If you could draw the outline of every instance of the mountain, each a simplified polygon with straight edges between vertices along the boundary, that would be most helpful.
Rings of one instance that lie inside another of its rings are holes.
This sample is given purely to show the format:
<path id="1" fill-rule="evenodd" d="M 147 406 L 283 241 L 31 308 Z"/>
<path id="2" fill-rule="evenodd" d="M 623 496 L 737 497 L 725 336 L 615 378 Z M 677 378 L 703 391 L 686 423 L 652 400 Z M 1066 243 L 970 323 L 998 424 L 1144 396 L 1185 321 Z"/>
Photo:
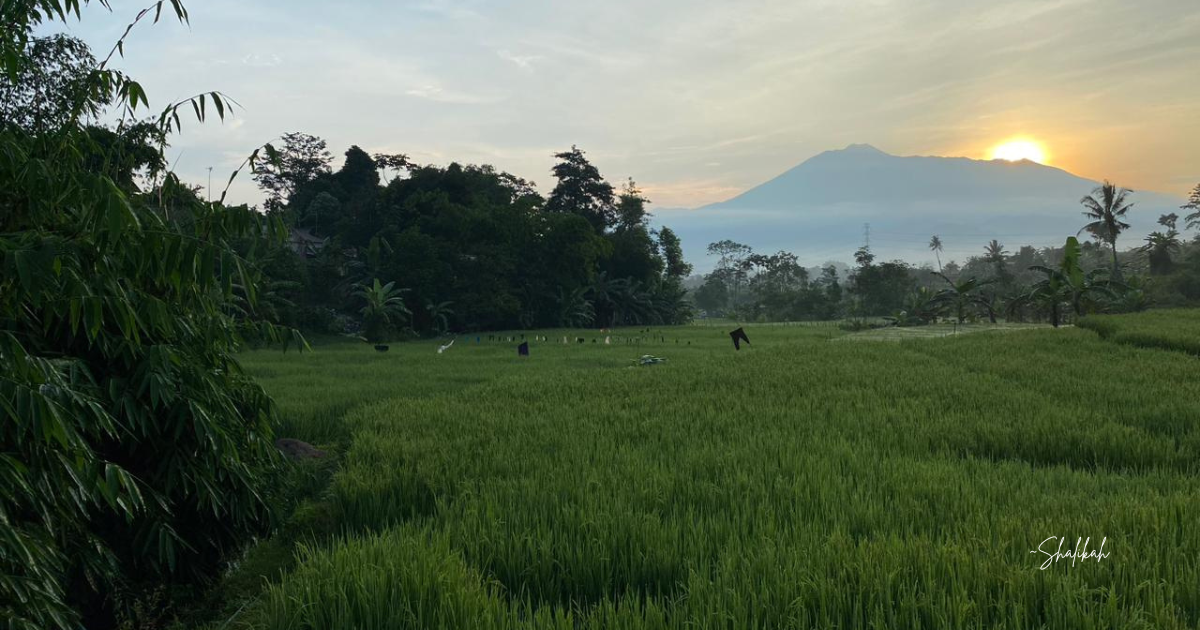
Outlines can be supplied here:
<path id="1" fill-rule="evenodd" d="M 708 243 L 725 239 L 744 243 L 765 254 L 782 249 L 794 252 L 808 265 L 831 260 L 848 261 L 869 233 L 872 250 L 880 260 L 902 259 L 917 264 L 935 259 L 926 246 L 932 234 L 940 235 L 945 245 L 942 261 L 981 254 L 985 243 L 994 238 L 1013 251 L 1021 245 L 1057 246 L 1085 224 L 1079 199 L 1100 184 L 1051 166 L 1025 161 L 981 160 L 953 157 L 894 156 L 866 144 L 854 144 L 843 149 L 821 153 L 778 176 L 731 199 L 693 210 L 660 210 L 656 220 L 673 228 L 684 241 L 686 255 L 700 271 L 713 266 L 704 249 Z M 1137 246 L 1145 235 L 1155 229 L 1159 214 L 1178 211 L 1183 199 L 1155 193 L 1136 192 L 1129 222 L 1133 226 L 1117 243 L 1122 249 Z"/>

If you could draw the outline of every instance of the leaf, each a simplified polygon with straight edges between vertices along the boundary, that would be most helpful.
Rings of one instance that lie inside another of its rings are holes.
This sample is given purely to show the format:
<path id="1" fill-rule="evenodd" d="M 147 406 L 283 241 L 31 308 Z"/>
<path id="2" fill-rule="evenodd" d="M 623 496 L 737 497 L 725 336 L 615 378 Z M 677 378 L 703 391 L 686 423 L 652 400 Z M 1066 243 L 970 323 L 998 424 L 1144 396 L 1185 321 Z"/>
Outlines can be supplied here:
<path id="1" fill-rule="evenodd" d="M 1073 286 L 1080 287 L 1083 283 L 1083 271 L 1079 263 L 1081 252 L 1081 247 L 1076 237 L 1072 236 L 1067 238 L 1066 242 L 1064 245 L 1063 260 L 1060 266 L 1062 272 L 1070 281 Z"/>
<path id="2" fill-rule="evenodd" d="M 218 116 L 221 120 L 224 120 L 225 114 L 225 107 L 223 103 L 219 93 L 214 91 L 210 93 L 214 106 L 217 110 Z"/>
<path id="3" fill-rule="evenodd" d="M 246 298 L 252 307 L 257 303 L 257 290 L 254 281 L 248 276 L 240 258 L 234 258 L 239 278 L 246 293 Z"/>
<path id="4" fill-rule="evenodd" d="M 139 101 L 145 106 L 149 106 L 148 100 L 145 91 L 139 83 L 131 81 L 127 85 L 127 90 L 131 109 L 136 109 Z"/>

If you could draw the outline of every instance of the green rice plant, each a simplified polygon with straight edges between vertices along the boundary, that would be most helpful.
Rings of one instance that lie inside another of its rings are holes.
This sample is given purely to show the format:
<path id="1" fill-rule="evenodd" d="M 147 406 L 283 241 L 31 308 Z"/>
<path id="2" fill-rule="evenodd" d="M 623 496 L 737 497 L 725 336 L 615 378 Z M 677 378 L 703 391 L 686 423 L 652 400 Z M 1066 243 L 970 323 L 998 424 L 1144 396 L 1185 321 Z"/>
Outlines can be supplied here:
<path id="1" fill-rule="evenodd" d="M 1078 322 L 1078 326 L 1092 330 L 1104 338 L 1120 343 L 1185 352 L 1200 356 L 1200 311 L 1193 309 L 1162 309 L 1117 315 L 1094 315 L 1083 318 Z"/>
<path id="2" fill-rule="evenodd" d="M 753 327 L 754 344 L 735 353 L 723 327 L 689 327 L 611 331 L 613 345 L 592 344 L 590 331 L 529 331 L 531 357 L 517 358 L 514 343 L 460 338 L 450 351 L 437 356 L 435 343 L 401 344 L 384 358 L 351 343 L 319 347 L 307 356 L 249 355 L 248 370 L 272 370 L 264 385 L 272 392 L 295 388 L 283 364 L 306 365 L 308 385 L 359 378 L 383 391 L 352 407 L 341 422 L 352 439 L 329 495 L 342 538 L 302 548 L 296 567 L 244 615 L 247 626 L 271 628 L 1194 628 L 1200 618 L 1200 531 L 1193 526 L 1200 494 L 1200 384 L 1194 357 L 1115 343 L 1073 328 L 906 339 L 887 344 L 829 342 L 844 337 L 835 327 Z M 1050 537 L 1104 539 L 1106 560 L 1049 565 L 1037 547 Z M 670 354 L 670 370 L 629 370 L 626 348 L 638 341 L 654 355 Z"/>

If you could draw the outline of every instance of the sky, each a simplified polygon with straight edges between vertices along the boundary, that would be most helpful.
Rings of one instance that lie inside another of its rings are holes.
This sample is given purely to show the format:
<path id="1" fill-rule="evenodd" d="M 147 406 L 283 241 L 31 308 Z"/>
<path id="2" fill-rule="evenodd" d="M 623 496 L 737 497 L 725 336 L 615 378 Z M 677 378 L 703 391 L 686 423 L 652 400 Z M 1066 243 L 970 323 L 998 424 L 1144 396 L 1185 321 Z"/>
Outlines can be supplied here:
<path id="1" fill-rule="evenodd" d="M 168 152 L 178 174 L 195 184 L 207 185 L 210 166 L 215 190 L 254 148 L 292 130 L 321 136 L 338 159 L 352 143 L 373 152 L 405 153 L 420 164 L 487 163 L 537 183 L 544 194 L 552 188 L 553 153 L 578 144 L 611 183 L 633 177 L 659 209 L 692 208 L 732 197 L 827 149 L 865 142 L 897 155 L 937 155 L 988 158 L 992 147 L 1012 137 L 1028 137 L 1044 145 L 1048 163 L 1085 177 L 1182 196 L 1200 181 L 1200 4 L 1194 0 L 992 0 L 672 0 L 636 1 L 492 0 L 192 0 L 190 27 L 169 21 L 138 26 L 125 45 L 126 57 L 115 64 L 144 84 L 154 110 L 199 92 L 219 89 L 241 104 L 233 120 L 186 125 Z M 111 14 L 93 1 L 79 22 L 53 26 L 86 40 L 102 58 L 145 1 L 112 0 Z M 240 177 L 231 187 L 230 200 L 257 204 L 262 198 L 249 177 Z"/>

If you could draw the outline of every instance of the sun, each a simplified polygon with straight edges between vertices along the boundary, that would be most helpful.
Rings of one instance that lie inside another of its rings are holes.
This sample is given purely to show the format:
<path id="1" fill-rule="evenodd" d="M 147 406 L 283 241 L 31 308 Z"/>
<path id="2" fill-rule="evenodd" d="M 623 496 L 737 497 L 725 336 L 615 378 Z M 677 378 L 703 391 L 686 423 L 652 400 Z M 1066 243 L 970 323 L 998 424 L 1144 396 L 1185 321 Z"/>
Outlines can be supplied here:
<path id="1" fill-rule="evenodd" d="M 1046 152 L 1042 144 L 1036 141 L 1022 138 L 1017 138 L 1004 141 L 991 149 L 990 159 L 1000 159 L 1010 161 L 1027 160 L 1041 164 L 1045 164 L 1047 160 Z"/>

